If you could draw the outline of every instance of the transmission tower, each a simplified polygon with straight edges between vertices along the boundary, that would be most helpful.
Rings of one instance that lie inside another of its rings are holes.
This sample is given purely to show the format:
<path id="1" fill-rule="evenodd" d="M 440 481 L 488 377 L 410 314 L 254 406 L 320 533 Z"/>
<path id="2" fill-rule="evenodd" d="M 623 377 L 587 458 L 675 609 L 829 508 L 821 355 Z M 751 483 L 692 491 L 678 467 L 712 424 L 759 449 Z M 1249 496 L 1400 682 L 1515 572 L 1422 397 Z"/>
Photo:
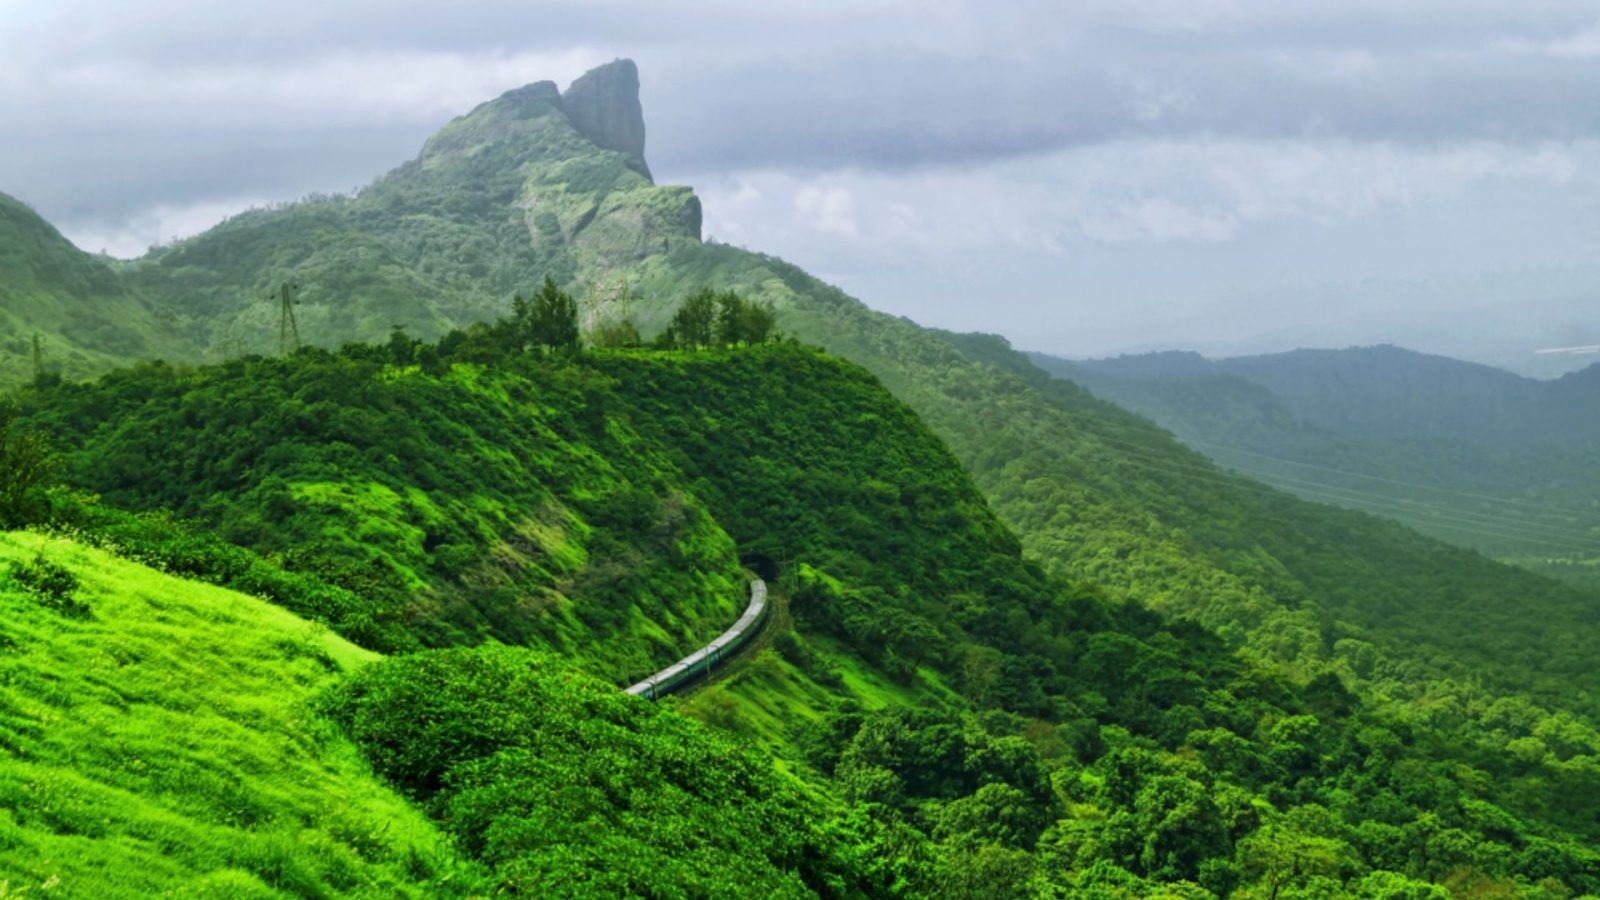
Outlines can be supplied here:
<path id="1" fill-rule="evenodd" d="M 286 356 L 300 349 L 301 343 L 294 308 L 297 302 L 294 298 L 294 294 L 300 287 L 295 284 L 283 282 L 275 298 L 281 302 L 280 331 L 280 354 Z"/>
<path id="2" fill-rule="evenodd" d="M 32 340 L 32 356 L 34 379 L 36 383 L 43 380 L 45 373 L 45 365 L 41 339 L 37 331 L 33 333 Z"/>

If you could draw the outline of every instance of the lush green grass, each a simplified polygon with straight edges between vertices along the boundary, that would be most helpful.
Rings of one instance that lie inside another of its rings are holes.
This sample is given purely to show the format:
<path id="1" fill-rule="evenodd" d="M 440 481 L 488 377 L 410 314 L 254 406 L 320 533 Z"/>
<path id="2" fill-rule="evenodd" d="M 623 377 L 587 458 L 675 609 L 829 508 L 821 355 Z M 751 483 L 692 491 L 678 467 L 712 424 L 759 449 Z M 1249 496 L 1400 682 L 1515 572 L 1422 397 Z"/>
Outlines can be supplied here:
<path id="1" fill-rule="evenodd" d="M 425 817 L 374 777 L 351 743 L 310 709 L 314 694 L 374 657 L 325 630 L 255 598 L 168 576 L 70 540 L 14 531 L 0 536 L 0 881 L 7 896 L 137 897 L 438 896 L 469 885 L 474 875 Z M 49 608 L 17 580 L 17 570 L 38 560 L 63 567 L 77 578 L 76 600 L 89 608 L 88 618 L 71 618 Z"/>

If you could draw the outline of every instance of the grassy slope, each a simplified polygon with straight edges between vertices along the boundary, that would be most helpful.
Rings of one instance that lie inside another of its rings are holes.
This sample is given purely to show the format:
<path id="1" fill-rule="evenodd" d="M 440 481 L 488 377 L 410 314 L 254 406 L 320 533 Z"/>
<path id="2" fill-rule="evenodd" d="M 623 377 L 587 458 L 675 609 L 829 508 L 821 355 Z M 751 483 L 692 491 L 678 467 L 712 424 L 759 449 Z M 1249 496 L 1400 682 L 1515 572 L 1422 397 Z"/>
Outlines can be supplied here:
<path id="1" fill-rule="evenodd" d="M 47 887 L 70 896 L 132 897 L 161 895 L 232 897 L 342 893 L 360 896 L 435 896 L 444 889 L 433 881 L 455 867 L 453 853 L 432 825 L 397 795 L 376 781 L 351 744 L 308 711 L 311 695 L 373 656 L 261 600 L 164 575 L 66 539 L 11 532 L 0 536 L 0 573 L 39 555 L 76 573 L 93 616 L 85 621 L 64 618 L 0 574 L 0 815 L 0 882 L 28 896 Z"/>
<path id="2" fill-rule="evenodd" d="M 0 193 L 0 386 L 16 385 L 32 377 L 31 342 L 33 334 L 39 333 L 49 369 L 77 379 L 143 358 L 187 355 L 188 346 L 176 333 L 174 321 L 156 314 L 109 266 L 74 247 L 51 226 L 23 204 Z"/>

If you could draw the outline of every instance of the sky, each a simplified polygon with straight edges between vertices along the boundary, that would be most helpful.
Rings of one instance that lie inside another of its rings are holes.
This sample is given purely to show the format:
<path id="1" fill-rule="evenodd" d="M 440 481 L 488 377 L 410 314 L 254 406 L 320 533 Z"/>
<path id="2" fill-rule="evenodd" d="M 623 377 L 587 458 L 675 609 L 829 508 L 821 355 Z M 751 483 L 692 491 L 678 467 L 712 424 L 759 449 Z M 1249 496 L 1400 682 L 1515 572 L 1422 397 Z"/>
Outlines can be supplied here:
<path id="1" fill-rule="evenodd" d="M 665 2 L 279 2 L 255 5 L 168 0 L 140 3 L 0 0 L 0 190 L 30 202 L 82 248 L 128 258 L 252 206 L 356 188 L 414 155 L 428 134 L 478 103 L 532 80 L 568 81 L 595 64 L 626 56 L 640 65 L 649 162 L 658 181 L 696 187 L 710 236 L 796 261 L 877 308 L 939 327 L 1004 333 L 1016 346 L 1078 357 L 1183 347 L 1219 354 L 1391 342 L 1544 374 L 1597 359 L 1535 351 L 1600 343 L 1600 3 L 1559 0 L 1229 0 Z"/>

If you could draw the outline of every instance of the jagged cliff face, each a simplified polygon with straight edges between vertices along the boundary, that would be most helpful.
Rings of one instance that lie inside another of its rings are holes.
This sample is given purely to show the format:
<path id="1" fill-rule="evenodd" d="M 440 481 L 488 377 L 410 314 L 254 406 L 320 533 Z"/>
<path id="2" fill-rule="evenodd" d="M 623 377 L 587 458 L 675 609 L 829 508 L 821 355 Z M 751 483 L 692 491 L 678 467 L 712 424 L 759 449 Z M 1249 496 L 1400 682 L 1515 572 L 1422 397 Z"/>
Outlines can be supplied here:
<path id="1" fill-rule="evenodd" d="M 575 80 L 561 98 L 562 105 L 572 125 L 585 137 L 599 147 L 627 154 L 638 162 L 643 174 L 650 177 L 645 161 L 645 125 L 639 95 L 639 79 L 636 66 L 631 60 L 620 59 L 594 69 Z"/>
<path id="2" fill-rule="evenodd" d="M 352 197 L 329 198 L 246 213 L 188 241 L 152 254 L 134 266 L 127 277 L 146 297 L 159 298 L 206 358 L 278 350 L 277 309 L 264 301 L 284 280 L 301 284 L 299 319 L 305 341 L 325 346 L 383 339 L 396 324 L 423 338 L 506 314 L 512 293 L 530 291 L 547 273 L 581 295 L 600 285 L 614 291 L 628 272 L 651 259 L 701 241 L 701 204 L 689 188 L 654 184 L 644 160 L 644 128 L 637 68 L 623 59 L 585 73 L 563 92 L 551 81 L 518 87 L 450 122 L 427 141 L 418 156 Z M 640 311 L 643 325 L 656 321 L 652 311 Z"/>

